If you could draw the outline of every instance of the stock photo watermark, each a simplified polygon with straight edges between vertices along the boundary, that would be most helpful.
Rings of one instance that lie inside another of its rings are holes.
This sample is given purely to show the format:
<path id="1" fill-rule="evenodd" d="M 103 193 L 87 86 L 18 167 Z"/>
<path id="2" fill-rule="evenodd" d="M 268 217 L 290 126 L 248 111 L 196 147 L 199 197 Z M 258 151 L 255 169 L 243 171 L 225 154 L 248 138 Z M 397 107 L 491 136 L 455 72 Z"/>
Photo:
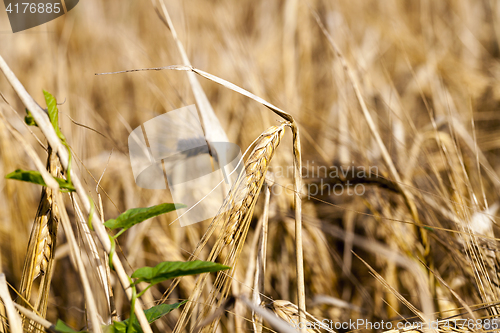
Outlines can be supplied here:
<path id="1" fill-rule="evenodd" d="M 291 323 L 292 327 L 296 329 L 331 330 L 346 330 L 350 331 L 367 330 L 382 330 L 387 331 L 395 329 L 400 330 L 410 330 L 421 331 L 425 329 L 433 329 L 462 330 L 482 330 L 487 332 L 496 331 L 500 328 L 500 324 L 498 319 L 462 319 L 454 318 L 452 319 L 444 319 L 427 322 L 395 322 L 380 320 L 382 321 L 371 321 L 363 319 L 351 320 L 342 322 L 325 319 L 321 321 L 299 322 L 296 320 Z"/>
<path id="2" fill-rule="evenodd" d="M 352 165 L 344 166 L 333 166 L 317 165 L 315 161 L 306 160 L 302 166 L 302 178 L 305 182 L 302 186 L 301 193 L 306 195 L 308 199 L 318 196 L 340 196 L 344 195 L 351 196 L 361 196 L 365 194 L 366 188 L 364 181 L 369 178 L 377 178 L 379 174 L 378 166 L 355 166 L 353 161 Z M 293 166 L 284 167 L 278 166 L 273 168 L 275 183 L 280 184 L 279 179 L 293 179 Z M 270 192 L 274 195 L 280 195 L 285 191 L 294 191 L 292 183 L 285 186 L 273 186 Z"/>
<path id="3" fill-rule="evenodd" d="M 156 190 L 168 189 L 174 201 L 188 206 L 178 210 L 180 226 L 186 226 L 212 218 L 221 213 L 220 208 L 231 187 L 243 170 L 242 152 L 239 146 L 230 142 L 208 142 L 203 131 L 195 104 L 178 109 L 173 110 L 149 120 L 133 130 L 128 139 L 131 166 L 136 184 L 141 188 Z M 318 165 L 313 161 L 304 161 L 302 168 L 304 183 L 301 193 L 306 194 L 307 198 L 334 195 L 363 196 L 366 190 L 363 180 L 369 177 L 378 177 L 378 168 L 374 166 L 339 166 L 328 166 Z M 285 191 L 294 191 L 293 184 L 281 185 L 293 178 L 293 166 L 283 167 L 278 166 L 273 169 L 274 178 L 278 186 L 271 186 L 272 195 L 280 195 Z"/>
<path id="4" fill-rule="evenodd" d="M 198 115 L 195 104 L 171 111 L 151 119 L 132 131 L 128 139 L 130 159 L 135 181 L 138 186 L 145 189 L 169 189 L 175 203 L 182 203 L 188 207 L 179 210 L 179 219 L 181 226 L 197 223 L 216 216 L 230 188 L 243 169 L 242 156 L 239 145 L 228 142 L 207 142 Z"/>
<path id="5" fill-rule="evenodd" d="M 35 27 L 53 20 L 65 14 L 75 7 L 78 4 L 79 0 L 47 0 L 43 1 L 37 0 L 4 0 L 5 9 L 13 32 L 14 33 Z"/>

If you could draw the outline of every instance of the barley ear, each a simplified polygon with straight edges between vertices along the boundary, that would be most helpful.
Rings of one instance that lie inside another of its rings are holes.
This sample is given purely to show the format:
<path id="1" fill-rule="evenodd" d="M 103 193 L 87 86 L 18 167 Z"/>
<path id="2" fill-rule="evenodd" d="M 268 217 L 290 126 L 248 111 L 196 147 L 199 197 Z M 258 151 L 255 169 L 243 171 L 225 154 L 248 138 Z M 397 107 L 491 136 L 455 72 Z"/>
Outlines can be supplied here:
<path id="1" fill-rule="evenodd" d="M 34 309 L 41 317 L 45 317 L 46 312 L 54 261 L 54 255 L 57 237 L 57 233 L 60 217 L 58 208 L 55 199 L 55 193 L 58 191 L 47 187 L 43 187 L 40 201 L 31 232 L 26 256 L 23 271 L 20 290 L 22 297 L 19 301 L 21 306 L 31 306 L 25 303 L 30 301 L 33 285 L 36 279 L 40 276 L 40 281 L 38 293 L 38 297 L 34 304 Z M 49 147 L 48 151 L 47 170 L 53 177 L 62 177 L 61 167 L 56 153 Z M 29 320 L 24 320 L 24 330 L 30 332 L 34 329 L 42 329 L 42 327 Z"/>
<path id="2" fill-rule="evenodd" d="M 284 134 L 285 127 L 291 125 L 287 122 L 277 126 L 272 126 L 261 134 L 245 164 L 244 170 L 240 175 L 228 194 L 218 214 L 205 234 L 210 236 L 218 225 L 222 225 L 222 230 L 217 239 L 207 260 L 215 262 L 225 250 L 227 254 L 223 260 L 223 264 L 232 267 L 228 272 L 218 273 L 213 287 L 208 298 L 205 302 L 197 323 L 198 327 L 204 318 L 209 317 L 213 307 L 219 308 L 227 297 L 234 272 L 246 238 L 257 199 L 265 179 L 265 176 L 272 158 Z M 191 316 L 195 305 L 199 303 L 200 294 L 206 282 L 207 274 L 199 278 L 187 304 L 184 308 L 173 332 L 184 332 L 188 320 Z M 218 322 L 218 317 L 204 330 L 211 332 L 216 329 Z M 206 244 L 205 235 L 195 250 L 195 254 L 200 252 L 202 247 Z"/>

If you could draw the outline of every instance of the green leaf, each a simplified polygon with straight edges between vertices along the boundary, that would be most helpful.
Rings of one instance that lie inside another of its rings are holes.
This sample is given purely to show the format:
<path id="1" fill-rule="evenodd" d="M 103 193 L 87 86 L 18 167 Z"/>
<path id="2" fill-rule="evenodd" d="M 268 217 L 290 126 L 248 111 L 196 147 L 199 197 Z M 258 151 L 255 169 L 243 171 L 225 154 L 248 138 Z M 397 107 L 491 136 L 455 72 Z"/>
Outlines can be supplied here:
<path id="1" fill-rule="evenodd" d="M 69 146 L 66 141 L 65 137 L 60 130 L 58 120 L 58 113 L 57 102 L 54 96 L 44 90 L 43 91 L 47 107 L 48 115 L 51 123 L 57 135 L 63 144 L 64 144 L 68 151 L 68 164 L 66 172 L 68 182 L 71 183 L 71 151 Z"/>
<path id="2" fill-rule="evenodd" d="M 161 304 L 153 307 L 144 311 L 147 319 L 150 324 L 152 323 L 163 316 L 176 309 L 187 302 L 187 300 L 181 302 L 172 304 Z"/>
<path id="3" fill-rule="evenodd" d="M 58 117 L 58 113 L 57 102 L 55 98 L 48 92 L 44 90 L 43 91 L 43 92 L 48 110 L 48 115 L 52 125 L 56 133 L 61 140 L 65 140 L 65 139 L 62 133 L 59 128 Z"/>
<path id="4" fill-rule="evenodd" d="M 116 322 L 116 321 L 112 324 L 107 326 L 102 330 L 106 333 L 127 333 L 127 324 L 128 323 L 122 322 Z M 133 333 L 138 332 L 135 326 L 133 326 L 131 331 L 129 332 L 128 333 Z M 138 331 L 141 332 L 142 332 L 142 330 Z"/>
<path id="5" fill-rule="evenodd" d="M 177 209 L 187 207 L 181 204 L 167 203 L 158 205 L 154 206 L 145 208 L 136 208 L 128 210 L 119 216 L 115 219 L 110 219 L 103 224 L 110 229 L 122 228 L 125 230 L 145 220 Z"/>
<path id="6" fill-rule="evenodd" d="M 26 115 L 24 119 L 26 124 L 29 126 L 38 126 L 33 116 L 29 110 L 27 109 L 25 109 L 27 115 Z"/>
<path id="7" fill-rule="evenodd" d="M 26 170 L 18 169 L 5 176 L 6 179 L 11 179 L 23 181 L 32 183 L 44 186 L 47 186 L 40 173 L 40 172 L 32 170 Z M 64 179 L 56 177 L 52 177 L 58 182 L 61 191 L 66 192 L 73 192 L 76 190 L 71 183 Z"/>
<path id="8" fill-rule="evenodd" d="M 58 318 L 56 325 L 55 324 L 55 329 L 57 332 L 66 333 L 79 333 L 79 331 L 77 331 L 68 326 L 68 325 L 59 319 Z"/>
<path id="9" fill-rule="evenodd" d="M 196 260 L 197 261 L 180 262 L 182 261 L 167 262 L 163 262 L 153 267 L 143 267 L 138 269 L 132 274 L 132 278 L 136 278 L 135 284 L 142 282 L 147 282 L 153 285 L 161 282 L 165 280 L 188 275 L 192 275 L 209 272 L 215 272 L 230 269 L 230 267 L 212 262 Z"/>
<path id="10" fill-rule="evenodd" d="M 170 304 L 161 304 L 153 307 L 144 311 L 147 319 L 150 324 L 173 310 L 178 308 L 187 302 L 187 300 L 178 303 Z M 126 331 L 127 329 L 129 319 L 119 322 L 113 322 L 113 324 L 105 327 L 103 332 L 110 333 L 133 333 L 137 332 L 139 333 L 143 332 L 137 319 L 134 317 L 132 328 L 129 332 Z"/>

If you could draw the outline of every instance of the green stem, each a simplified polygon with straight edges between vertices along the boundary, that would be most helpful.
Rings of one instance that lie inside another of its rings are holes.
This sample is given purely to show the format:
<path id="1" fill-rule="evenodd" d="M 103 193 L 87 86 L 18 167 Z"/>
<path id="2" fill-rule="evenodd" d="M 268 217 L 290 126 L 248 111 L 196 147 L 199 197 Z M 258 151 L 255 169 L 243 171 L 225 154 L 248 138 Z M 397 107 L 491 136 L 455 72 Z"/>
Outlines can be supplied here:
<path id="1" fill-rule="evenodd" d="M 135 318 L 135 303 L 138 296 L 137 297 L 137 292 L 136 287 L 133 283 L 132 279 L 129 276 L 130 286 L 132 289 L 131 305 L 130 316 L 127 328 L 127 333 L 132 331 L 133 322 Z"/>
<path id="2" fill-rule="evenodd" d="M 95 206 L 94 208 L 94 203 L 91 197 L 89 196 L 90 205 L 91 205 L 90 211 L 88 219 L 88 223 L 89 229 L 93 231 L 94 230 L 92 224 L 92 220 L 94 212 Z"/>
<path id="3" fill-rule="evenodd" d="M 151 286 L 152 288 L 152 284 L 149 285 L 142 291 L 137 295 L 138 298 L 142 296 Z"/>
<path id="4" fill-rule="evenodd" d="M 114 267 L 112 263 L 113 256 L 115 252 L 116 243 L 115 242 L 114 238 L 112 236 L 108 235 L 111 243 L 111 248 L 109 254 L 109 266 L 111 270 L 114 270 Z"/>
<path id="5" fill-rule="evenodd" d="M 124 228 L 122 229 L 113 237 L 114 239 L 118 238 L 121 234 L 127 230 L 128 229 Z"/>
<path id="6" fill-rule="evenodd" d="M 68 152 L 68 165 L 66 175 L 67 180 L 71 185 L 71 170 L 72 158 L 71 151 L 69 146 L 66 142 L 64 137 L 63 136 L 62 141 L 63 145 L 67 148 Z"/>

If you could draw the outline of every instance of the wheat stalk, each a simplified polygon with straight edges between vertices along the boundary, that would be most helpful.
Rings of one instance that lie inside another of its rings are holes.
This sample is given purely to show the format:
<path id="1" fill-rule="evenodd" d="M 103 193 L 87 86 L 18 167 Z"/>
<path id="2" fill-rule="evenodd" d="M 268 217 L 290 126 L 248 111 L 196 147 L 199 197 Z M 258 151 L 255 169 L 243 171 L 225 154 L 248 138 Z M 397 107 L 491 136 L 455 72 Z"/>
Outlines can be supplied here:
<path id="1" fill-rule="evenodd" d="M 55 329 L 55 325 L 54 325 L 47 320 L 39 316 L 35 313 L 19 305 L 14 303 L 14 307 L 24 316 L 37 323 L 52 332 L 56 331 Z"/>
<path id="2" fill-rule="evenodd" d="M 270 182 L 274 180 L 267 178 L 265 185 L 264 184 L 265 198 L 264 209 L 262 217 L 262 226 L 260 231 L 257 256 L 256 259 L 256 263 L 254 271 L 254 277 L 252 295 L 252 301 L 256 306 L 260 306 L 262 301 L 260 295 L 264 293 L 265 289 L 264 276 L 265 276 L 267 248 L 268 230 L 269 207 L 271 191 L 270 190 Z M 254 332 L 258 333 L 262 333 L 262 316 L 252 310 L 252 321 Z"/>
<path id="3" fill-rule="evenodd" d="M 207 260 L 215 262 L 221 255 L 222 251 L 226 249 L 226 255 L 222 262 L 232 268 L 228 273 L 217 274 L 216 280 L 208 298 L 203 307 L 199 321 L 207 316 L 213 306 L 219 307 L 226 298 L 228 293 L 231 280 L 249 228 L 254 207 L 263 184 L 272 157 L 284 134 L 285 127 L 290 125 L 287 121 L 279 126 L 272 126 L 260 135 L 253 150 L 245 164 L 244 170 L 234 184 L 224 202 L 219 213 L 213 220 L 207 231 L 198 244 L 190 260 L 195 259 L 217 227 L 222 224 L 222 230 Z M 194 309 L 194 305 L 198 303 L 207 275 L 198 278 L 195 288 L 176 325 L 174 332 L 179 332 L 183 331 Z M 218 323 L 218 317 L 209 326 L 210 331 L 216 327 Z M 170 289 L 174 288 L 178 281 L 177 280 Z"/>
<path id="4" fill-rule="evenodd" d="M 10 332 L 15 333 L 22 333 L 22 324 L 21 319 L 16 311 L 11 298 L 8 288 L 5 276 L 3 273 L 0 273 L 0 299 L 5 307 L 7 314 L 9 322 Z"/>
<path id="5" fill-rule="evenodd" d="M 38 277 L 41 277 L 37 299 L 34 307 L 36 311 L 41 317 L 45 317 L 52 273 L 54 258 L 54 253 L 57 237 L 57 229 L 60 221 L 59 210 L 56 203 L 54 190 L 48 187 L 43 187 L 40 201 L 29 239 L 28 248 L 23 269 L 20 291 L 22 296 L 20 302 L 21 306 L 30 301 L 33 284 Z M 60 178 L 63 172 L 56 153 L 49 146 L 48 150 L 47 169 L 52 176 Z M 27 331 L 32 331 L 34 326 L 29 320 L 25 320 L 23 328 Z"/>

